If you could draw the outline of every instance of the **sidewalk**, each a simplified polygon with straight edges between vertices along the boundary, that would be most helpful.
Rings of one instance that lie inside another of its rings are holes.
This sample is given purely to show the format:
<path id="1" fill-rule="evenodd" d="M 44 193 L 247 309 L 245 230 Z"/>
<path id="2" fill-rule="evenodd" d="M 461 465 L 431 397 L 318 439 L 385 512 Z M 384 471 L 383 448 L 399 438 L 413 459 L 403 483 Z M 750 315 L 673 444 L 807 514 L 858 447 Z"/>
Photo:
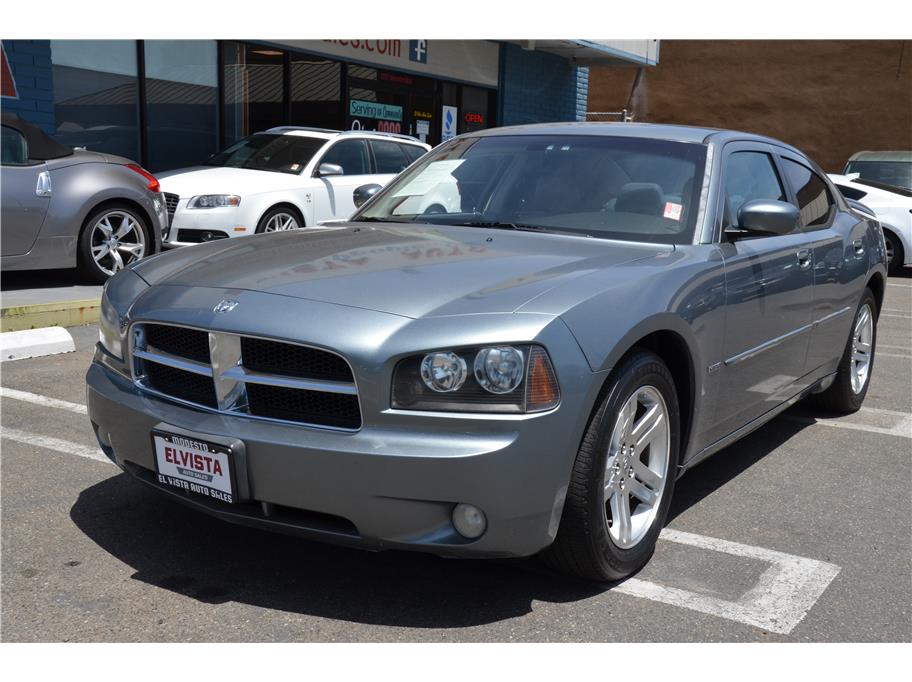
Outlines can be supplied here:
<path id="1" fill-rule="evenodd" d="M 4 332 L 53 326 L 69 327 L 95 323 L 98 319 L 102 286 L 85 284 L 73 270 L 49 270 L 43 271 L 3 272 L 0 276 L 0 331 Z"/>

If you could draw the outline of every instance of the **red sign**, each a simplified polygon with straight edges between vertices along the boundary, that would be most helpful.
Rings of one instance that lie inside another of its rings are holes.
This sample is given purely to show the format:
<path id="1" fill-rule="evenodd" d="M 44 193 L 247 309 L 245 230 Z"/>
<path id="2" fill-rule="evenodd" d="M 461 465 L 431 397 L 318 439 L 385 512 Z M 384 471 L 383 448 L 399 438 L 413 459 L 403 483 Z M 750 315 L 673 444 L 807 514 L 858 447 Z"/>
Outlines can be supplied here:
<path id="1" fill-rule="evenodd" d="M 465 123 L 469 123 L 483 125 L 484 123 L 484 118 L 481 114 L 468 112 L 464 116 Z"/>
<path id="2" fill-rule="evenodd" d="M 5 45 L 0 52 L 2 55 L 2 65 L 0 65 L 0 94 L 4 97 L 18 98 L 18 95 L 15 80 L 11 71 L 5 50 Z"/>

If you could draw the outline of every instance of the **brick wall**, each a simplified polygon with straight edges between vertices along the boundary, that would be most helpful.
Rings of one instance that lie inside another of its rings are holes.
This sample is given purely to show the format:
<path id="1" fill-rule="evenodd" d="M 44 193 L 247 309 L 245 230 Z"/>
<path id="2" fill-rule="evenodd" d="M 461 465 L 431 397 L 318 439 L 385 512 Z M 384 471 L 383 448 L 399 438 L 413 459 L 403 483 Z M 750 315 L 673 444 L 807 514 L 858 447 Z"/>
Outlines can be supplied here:
<path id="1" fill-rule="evenodd" d="M 559 56 L 539 51 L 527 51 L 514 44 L 503 44 L 501 56 L 502 61 L 499 100 L 499 125 L 512 125 L 556 121 L 571 121 L 584 120 L 587 106 L 589 77 L 588 68 L 574 66 L 567 60 Z"/>
<path id="2" fill-rule="evenodd" d="M 16 88 L 18 97 L 1 97 L 0 104 L 3 110 L 15 112 L 21 117 L 40 126 L 48 133 L 53 133 L 55 126 L 52 71 L 50 41 L 46 40 L 3 40 L 2 43 Z"/>

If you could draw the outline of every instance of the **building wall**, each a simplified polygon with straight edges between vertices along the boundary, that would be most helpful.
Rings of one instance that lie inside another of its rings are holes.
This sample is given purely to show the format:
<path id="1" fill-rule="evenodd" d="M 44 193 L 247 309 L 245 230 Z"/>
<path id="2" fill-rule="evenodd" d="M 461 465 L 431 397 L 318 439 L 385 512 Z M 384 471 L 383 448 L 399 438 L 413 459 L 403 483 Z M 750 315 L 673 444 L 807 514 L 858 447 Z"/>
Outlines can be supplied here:
<path id="1" fill-rule="evenodd" d="M 54 113 L 53 87 L 50 40 L 3 40 L 3 46 L 17 92 L 17 97 L 3 96 L 0 105 L 5 110 L 17 113 L 23 118 L 42 127 L 47 133 L 53 133 L 55 125 Z"/>
<path id="2" fill-rule="evenodd" d="M 826 171 L 840 171 L 851 153 L 861 150 L 912 150 L 912 41 L 696 41 L 662 40 L 660 65 L 646 68 L 641 83 L 630 97 L 637 69 L 590 69 L 589 111 L 619 111 L 631 103 L 636 121 L 674 123 L 736 129 L 768 135 L 793 144 L 816 160 Z"/>
<path id="3" fill-rule="evenodd" d="M 589 83 L 589 68 L 577 67 L 562 57 L 544 52 L 525 50 L 514 44 L 502 44 L 498 125 L 514 125 L 540 122 L 585 120 Z"/>

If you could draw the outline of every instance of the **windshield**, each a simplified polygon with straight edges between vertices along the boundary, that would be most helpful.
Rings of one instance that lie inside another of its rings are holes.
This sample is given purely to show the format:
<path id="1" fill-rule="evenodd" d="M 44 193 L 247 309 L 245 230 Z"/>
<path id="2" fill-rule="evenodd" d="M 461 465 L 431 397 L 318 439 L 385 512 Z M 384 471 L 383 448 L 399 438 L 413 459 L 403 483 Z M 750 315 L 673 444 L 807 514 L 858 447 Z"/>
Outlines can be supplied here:
<path id="1" fill-rule="evenodd" d="M 897 161 L 851 161 L 847 164 L 844 174 L 858 173 L 861 178 L 874 181 L 895 187 L 912 189 L 912 163 Z"/>
<path id="2" fill-rule="evenodd" d="M 353 220 L 436 223 L 581 234 L 603 238 L 683 244 L 691 242 L 701 188 L 706 146 L 661 140 L 579 135 L 505 135 L 458 139 L 435 150 L 399 176 Z"/>
<path id="3" fill-rule="evenodd" d="M 317 151 L 327 143 L 325 139 L 291 135 L 261 133 L 245 138 L 210 158 L 205 164 L 209 166 L 230 167 L 296 174 L 301 172 Z"/>

